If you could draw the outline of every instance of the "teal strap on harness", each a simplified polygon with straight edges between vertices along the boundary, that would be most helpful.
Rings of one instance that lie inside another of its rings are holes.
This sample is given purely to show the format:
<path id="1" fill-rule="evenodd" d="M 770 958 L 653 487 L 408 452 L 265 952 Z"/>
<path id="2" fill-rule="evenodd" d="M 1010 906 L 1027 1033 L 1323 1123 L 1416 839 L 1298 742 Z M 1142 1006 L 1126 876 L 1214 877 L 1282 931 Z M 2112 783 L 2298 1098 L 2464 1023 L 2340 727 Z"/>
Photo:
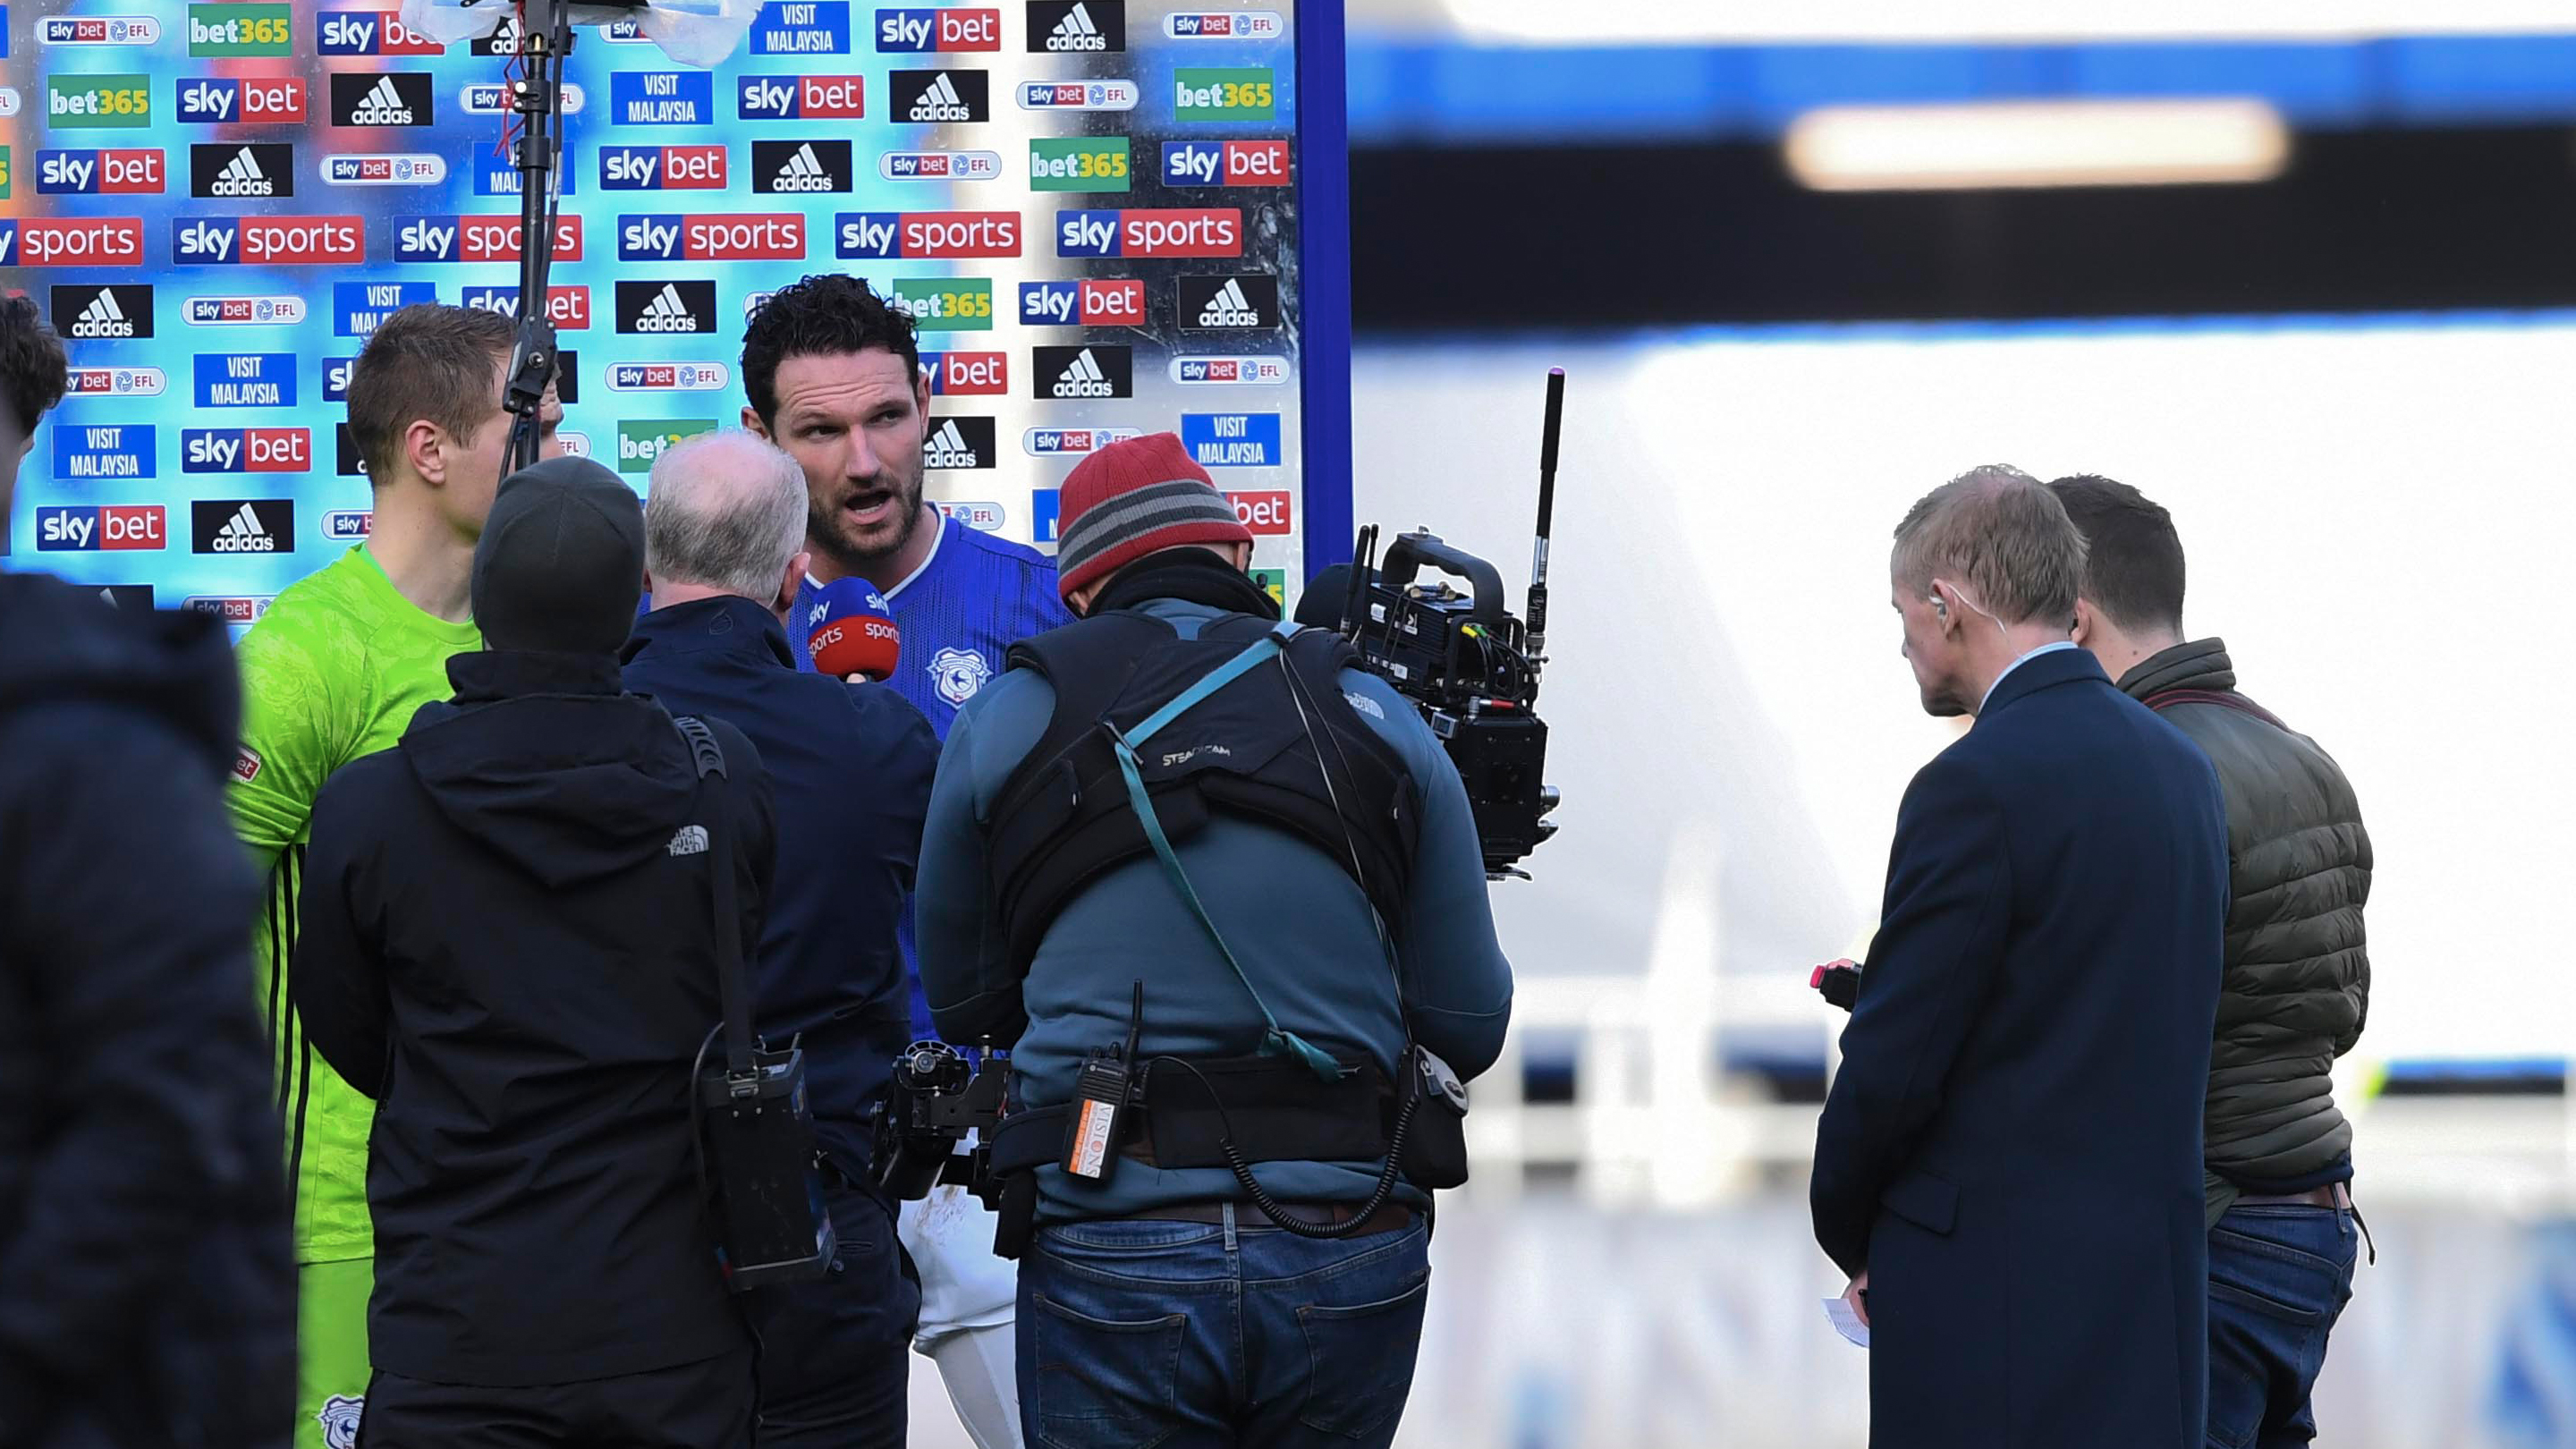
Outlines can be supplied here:
<path id="1" fill-rule="evenodd" d="M 1283 1029 L 1252 984 L 1190 883 L 1161 825 L 1142 780 L 1137 748 L 1174 720 L 1228 684 L 1283 652 L 1284 641 L 1296 632 L 1296 624 L 1285 621 L 1124 734 L 1113 734 L 1112 742 L 1130 800 L 1152 848 L 1178 890 L 1262 1014 L 1267 1028 L 1260 1047 L 1262 1055 L 1295 1057 L 1326 1082 L 1339 1081 L 1344 1069 L 1328 1054 L 1296 1034 Z"/>

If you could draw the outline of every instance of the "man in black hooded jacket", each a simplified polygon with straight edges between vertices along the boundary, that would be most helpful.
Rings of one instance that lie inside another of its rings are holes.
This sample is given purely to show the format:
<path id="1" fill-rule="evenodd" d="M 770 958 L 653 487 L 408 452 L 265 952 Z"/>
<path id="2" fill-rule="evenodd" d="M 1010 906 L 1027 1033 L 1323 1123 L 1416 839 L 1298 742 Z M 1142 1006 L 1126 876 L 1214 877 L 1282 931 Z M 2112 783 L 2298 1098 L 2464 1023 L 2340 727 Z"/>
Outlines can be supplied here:
<path id="1" fill-rule="evenodd" d="M 693 1060 L 718 1018 L 717 929 L 736 930 L 745 957 L 756 951 L 775 852 L 769 789 L 750 743 L 722 721 L 706 721 L 725 755 L 727 780 L 701 784 L 684 738 L 662 705 L 621 691 L 619 660 L 643 577 L 643 528 L 636 495 L 598 464 L 568 457 L 534 465 L 503 482 L 475 554 L 470 596 L 487 648 L 449 661 L 453 700 L 423 706 L 397 748 L 353 761 L 317 798 L 293 978 L 308 1037 L 336 1071 L 376 1102 L 367 1189 L 378 1247 L 370 1312 L 369 1449 L 561 1445 L 727 1449 L 746 1443 L 753 1404 L 751 1340 L 722 1279 L 698 1182 L 688 1101 Z M 728 923 L 713 919 L 711 862 L 730 856 L 741 912 Z"/>
<path id="2" fill-rule="evenodd" d="M 98 592 L 34 574 L 0 574 L 0 1069 L 0 1445 L 18 1449 L 262 1449 L 287 1442 L 295 1396 L 293 1268 L 277 1125 L 243 922 L 255 907 L 258 885 L 225 824 L 221 785 L 234 757 L 239 696 L 223 626 L 206 616 L 111 607 Z M 65 353 L 25 299 L 0 300 L 0 518 L 37 419 L 65 390 Z"/>

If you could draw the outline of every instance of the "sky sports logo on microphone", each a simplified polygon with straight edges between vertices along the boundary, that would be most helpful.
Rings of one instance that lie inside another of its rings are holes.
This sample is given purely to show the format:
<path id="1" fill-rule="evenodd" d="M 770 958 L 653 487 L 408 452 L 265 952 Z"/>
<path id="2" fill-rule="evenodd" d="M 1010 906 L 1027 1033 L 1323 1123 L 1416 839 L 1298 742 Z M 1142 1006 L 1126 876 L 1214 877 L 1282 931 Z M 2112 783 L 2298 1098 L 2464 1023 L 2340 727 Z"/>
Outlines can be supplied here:
<path id="1" fill-rule="evenodd" d="M 220 429 L 185 429 L 182 433 L 182 469 L 184 473 L 250 473 L 257 472 L 300 473 L 311 471 L 312 451 L 309 429 L 298 427 L 265 427 Z"/>
<path id="2" fill-rule="evenodd" d="M 1022 246 L 1020 213 L 1008 211 L 904 212 L 841 213 L 836 219 L 836 257 L 843 259 L 925 259 L 1018 257 Z"/>
<path id="3" fill-rule="evenodd" d="M 356 215 L 325 216 L 239 216 L 173 220 L 173 260 L 180 265 L 350 265 L 364 261 L 364 219 Z"/>
<path id="4" fill-rule="evenodd" d="M 1066 258 L 1134 257 L 1229 258 L 1243 255 L 1243 232 L 1240 209 L 1067 210 L 1057 212 L 1057 256 Z"/>
<path id="5" fill-rule="evenodd" d="M 864 82 L 859 75 L 748 75 L 738 78 L 737 115 L 740 120 L 859 119 L 864 116 Z"/>

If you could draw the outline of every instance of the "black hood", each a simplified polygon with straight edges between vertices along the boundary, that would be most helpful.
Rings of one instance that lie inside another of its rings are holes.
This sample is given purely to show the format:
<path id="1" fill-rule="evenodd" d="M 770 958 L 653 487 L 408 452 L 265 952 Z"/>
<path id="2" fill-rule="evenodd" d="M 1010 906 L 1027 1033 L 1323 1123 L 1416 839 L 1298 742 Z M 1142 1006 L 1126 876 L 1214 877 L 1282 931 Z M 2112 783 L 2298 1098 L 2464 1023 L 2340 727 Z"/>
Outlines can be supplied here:
<path id="1" fill-rule="evenodd" d="M 2238 682 L 2222 639 L 2211 637 L 2172 646 L 2134 665 L 2118 682 L 2118 687 L 2134 698 L 2143 699 L 2162 691 L 2182 688 L 2217 691 L 2234 690 Z"/>
<path id="2" fill-rule="evenodd" d="M 239 685 L 225 626 L 213 615 L 115 607 L 96 589 L 71 585 L 44 574 L 0 574 L 0 708 L 88 701 L 136 711 L 158 718 L 191 744 L 217 775 L 230 770 L 238 753 Z"/>
<path id="3" fill-rule="evenodd" d="M 549 887 L 563 887 L 618 873 L 666 850 L 679 828 L 691 822 L 699 786 L 690 752 L 666 710 L 649 698 L 620 693 L 618 662 L 612 657 L 491 651 L 456 655 L 447 664 L 455 699 L 424 705 L 399 744 L 415 776 L 446 819 Z"/>

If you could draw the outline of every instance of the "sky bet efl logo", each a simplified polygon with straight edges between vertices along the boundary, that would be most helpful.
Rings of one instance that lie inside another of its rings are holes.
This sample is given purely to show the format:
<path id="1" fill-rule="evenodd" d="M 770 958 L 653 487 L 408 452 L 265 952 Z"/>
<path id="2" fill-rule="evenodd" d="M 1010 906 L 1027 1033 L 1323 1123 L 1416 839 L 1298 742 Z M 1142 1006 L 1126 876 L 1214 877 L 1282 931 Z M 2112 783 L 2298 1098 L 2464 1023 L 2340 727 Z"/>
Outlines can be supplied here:
<path id="1" fill-rule="evenodd" d="M 182 435 L 182 468 L 185 473 L 243 473 L 262 472 L 297 473 L 311 471 L 312 449 L 309 429 L 298 427 L 248 428 L 184 429 Z"/>
<path id="2" fill-rule="evenodd" d="M 1021 218 L 1017 212 L 985 211 L 981 212 L 843 213 L 836 218 L 836 256 L 843 259 L 933 259 L 1015 257 L 1021 254 Z"/>
<path id="3" fill-rule="evenodd" d="M 398 216 L 390 219 L 395 229 L 395 262 L 422 264 L 516 262 L 521 258 L 521 222 L 514 216 Z M 584 232 L 579 214 L 558 216 L 554 244 L 554 259 L 557 263 L 582 261 Z"/>
<path id="4" fill-rule="evenodd" d="M 428 36 L 403 24 L 396 9 L 323 11 L 319 17 L 318 54 L 325 56 L 419 55 L 442 55 L 445 47 Z"/>
<path id="5" fill-rule="evenodd" d="M 877 10 L 877 50 L 882 53 L 993 52 L 1000 50 L 1000 12 L 996 9 L 939 10 L 906 8 Z"/>
<path id="6" fill-rule="evenodd" d="M 37 153 L 37 191 L 41 194 L 160 194 L 166 189 L 164 152 L 156 149 L 99 149 L 95 150 L 42 150 Z"/>
<path id="7" fill-rule="evenodd" d="M 728 184 L 727 150 L 721 143 L 690 145 L 612 145 L 601 148 L 599 159 L 600 186 L 605 190 L 724 190 Z"/>
<path id="8" fill-rule="evenodd" d="M 824 76 L 746 75 L 738 79 L 737 114 L 741 120 L 860 119 L 864 114 L 864 86 L 861 76 Z"/>
<path id="9" fill-rule="evenodd" d="M 0 218 L 0 266 L 137 266 L 144 261 L 141 218 L 38 218 L 16 219 Z"/>
<path id="10" fill-rule="evenodd" d="M 114 15 L 110 16 L 53 16 L 40 19 L 37 36 L 39 43 L 46 46 L 154 46 L 161 42 L 161 30 L 158 18 L 141 15 Z"/>
<path id="11" fill-rule="evenodd" d="M 180 265 L 353 265 L 364 259 L 364 218 L 354 215 L 294 217 L 276 216 L 173 219 L 173 261 Z"/>
<path id="12" fill-rule="evenodd" d="M 1230 209 L 1070 210 L 1057 212 L 1057 256 L 1062 257 L 1240 257 L 1243 253 L 1241 211 Z"/>

